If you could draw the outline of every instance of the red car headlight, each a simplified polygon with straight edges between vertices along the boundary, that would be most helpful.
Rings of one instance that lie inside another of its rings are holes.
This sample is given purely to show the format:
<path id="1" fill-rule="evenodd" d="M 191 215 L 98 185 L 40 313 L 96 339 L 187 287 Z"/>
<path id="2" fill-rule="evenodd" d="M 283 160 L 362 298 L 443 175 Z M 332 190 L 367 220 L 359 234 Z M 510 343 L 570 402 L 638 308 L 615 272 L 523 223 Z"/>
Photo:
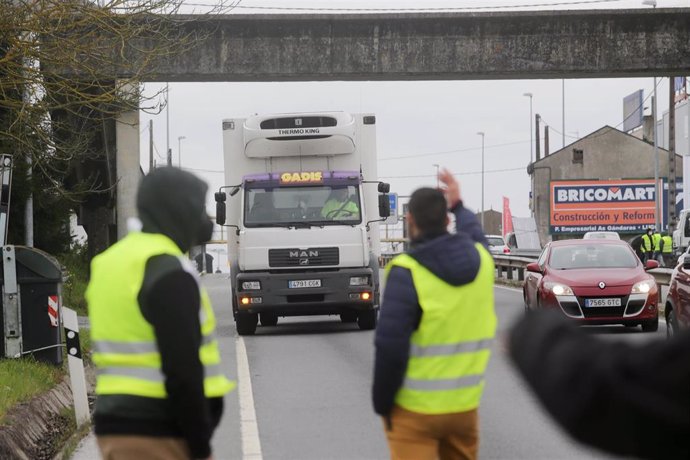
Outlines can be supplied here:
<path id="1" fill-rule="evenodd" d="M 544 288 L 548 291 L 552 292 L 555 296 L 563 296 L 565 295 L 570 296 L 574 295 L 573 290 L 568 286 L 560 283 L 548 282 L 544 282 Z"/>
<path id="2" fill-rule="evenodd" d="M 638 282 L 633 285 L 631 291 L 632 294 L 645 294 L 649 293 L 652 289 L 656 287 L 655 282 L 651 280 L 644 280 L 639 282 Z"/>

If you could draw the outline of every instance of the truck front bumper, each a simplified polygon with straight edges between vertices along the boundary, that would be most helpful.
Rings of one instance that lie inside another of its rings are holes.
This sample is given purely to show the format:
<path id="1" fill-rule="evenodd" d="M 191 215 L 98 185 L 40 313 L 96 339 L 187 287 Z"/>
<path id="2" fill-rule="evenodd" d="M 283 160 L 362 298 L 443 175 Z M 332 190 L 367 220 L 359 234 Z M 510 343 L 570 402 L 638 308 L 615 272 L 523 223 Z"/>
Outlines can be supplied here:
<path id="1" fill-rule="evenodd" d="M 349 268 L 330 271 L 293 272 L 289 271 L 276 273 L 260 272 L 239 273 L 236 278 L 233 294 L 236 298 L 235 304 L 238 311 L 244 313 L 271 313 L 282 316 L 322 315 L 346 313 L 355 310 L 370 310 L 378 307 L 378 294 L 374 285 L 374 274 L 372 268 Z M 288 287 L 291 281 L 313 281 L 318 280 L 321 287 Z M 350 286 L 351 277 L 368 277 L 368 285 Z M 260 282 L 260 289 L 242 290 L 243 282 Z"/>

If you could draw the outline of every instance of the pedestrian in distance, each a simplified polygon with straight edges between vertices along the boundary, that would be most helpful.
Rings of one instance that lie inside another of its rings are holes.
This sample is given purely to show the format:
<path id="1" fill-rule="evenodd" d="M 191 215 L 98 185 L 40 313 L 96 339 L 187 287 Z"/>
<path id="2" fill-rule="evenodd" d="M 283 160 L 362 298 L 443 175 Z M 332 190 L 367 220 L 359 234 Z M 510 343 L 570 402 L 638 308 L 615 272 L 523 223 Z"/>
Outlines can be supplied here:
<path id="1" fill-rule="evenodd" d="M 663 268 L 664 264 L 662 257 L 662 252 L 661 248 L 663 243 L 662 242 L 662 237 L 661 233 L 657 230 L 655 230 L 652 235 L 653 247 L 653 253 L 652 260 L 656 260 Z"/>
<path id="2" fill-rule="evenodd" d="M 654 230 L 651 226 L 642 236 L 641 250 L 644 256 L 643 263 L 653 258 L 655 248 L 654 241 Z"/>
<path id="3" fill-rule="evenodd" d="M 478 408 L 484 386 L 484 376 L 496 327 L 493 296 L 494 266 L 483 231 L 474 213 L 463 206 L 459 184 L 445 168 L 438 176 L 444 186 L 442 190 L 423 188 L 416 190 L 410 198 L 407 222 L 411 243 L 410 251 L 396 257 L 387 266 L 387 280 L 375 340 L 376 351 L 373 388 L 374 411 L 382 417 L 391 457 L 395 460 L 473 459 L 477 457 L 479 439 Z M 448 208 L 456 215 L 456 234 L 448 234 Z"/>
<path id="4" fill-rule="evenodd" d="M 96 394 L 97 398 L 94 418 L 95 432 L 102 457 L 106 460 L 145 459 L 174 460 L 211 458 L 210 440 L 223 412 L 223 396 L 236 386 L 222 373 L 220 353 L 215 332 L 215 318 L 208 295 L 201 286 L 194 267 L 184 255 L 191 247 L 210 240 L 213 226 L 205 211 L 207 185 L 192 174 L 173 168 L 161 168 L 153 171 L 142 179 L 137 196 L 137 206 L 142 229 L 131 233 L 92 260 L 90 282 L 86 291 L 93 347 L 93 360 L 97 368 Z"/>

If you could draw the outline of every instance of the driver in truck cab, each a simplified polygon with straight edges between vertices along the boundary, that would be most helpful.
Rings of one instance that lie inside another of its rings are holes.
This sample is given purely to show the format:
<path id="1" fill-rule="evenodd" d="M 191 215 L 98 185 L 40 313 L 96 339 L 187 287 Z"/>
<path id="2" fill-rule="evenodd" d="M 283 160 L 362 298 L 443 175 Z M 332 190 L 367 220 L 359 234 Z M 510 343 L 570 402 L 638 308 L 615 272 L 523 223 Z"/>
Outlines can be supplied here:
<path id="1" fill-rule="evenodd" d="M 358 204 L 350 199 L 347 188 L 338 188 L 332 190 L 329 197 L 325 203 L 321 211 L 321 214 L 324 218 L 332 220 L 358 220 L 360 214 Z"/>

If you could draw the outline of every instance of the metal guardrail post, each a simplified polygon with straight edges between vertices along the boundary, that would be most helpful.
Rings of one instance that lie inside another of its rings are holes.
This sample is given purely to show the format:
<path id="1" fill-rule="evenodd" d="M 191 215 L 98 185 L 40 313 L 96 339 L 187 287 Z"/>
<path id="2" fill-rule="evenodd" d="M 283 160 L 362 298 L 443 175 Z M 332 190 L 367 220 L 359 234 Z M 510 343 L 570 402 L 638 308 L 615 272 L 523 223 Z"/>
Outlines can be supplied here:
<path id="1" fill-rule="evenodd" d="M 15 249 L 13 245 L 2 246 L 3 268 L 3 290 L 2 294 L 3 306 L 4 334 L 4 345 L 5 357 L 10 358 L 17 358 L 21 357 L 22 351 L 22 334 L 21 305 L 19 287 L 17 281 Z"/>

